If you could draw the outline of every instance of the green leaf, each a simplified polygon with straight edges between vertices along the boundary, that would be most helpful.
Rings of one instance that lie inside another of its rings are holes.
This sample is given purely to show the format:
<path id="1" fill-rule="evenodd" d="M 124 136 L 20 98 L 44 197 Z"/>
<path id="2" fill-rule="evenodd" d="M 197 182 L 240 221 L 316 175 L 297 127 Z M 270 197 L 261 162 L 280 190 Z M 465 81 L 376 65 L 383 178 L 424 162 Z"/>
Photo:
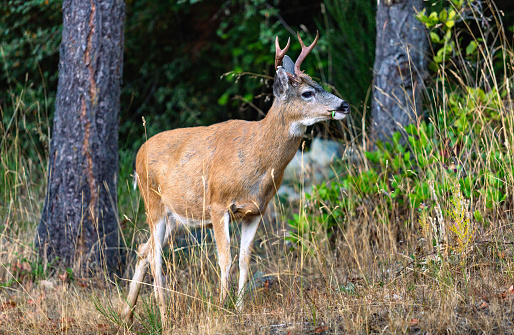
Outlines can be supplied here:
<path id="1" fill-rule="evenodd" d="M 410 159 L 411 154 L 408 150 L 406 153 L 405 151 L 404 157 L 405 158 L 403 158 L 405 162 L 408 162 Z"/>
<path id="2" fill-rule="evenodd" d="M 449 28 L 451 28 L 455 25 L 455 21 L 453 20 L 449 20 L 446 22 L 446 26 Z"/>
<path id="3" fill-rule="evenodd" d="M 432 42 L 435 43 L 441 43 L 441 41 L 439 35 L 434 32 L 430 32 L 430 37 Z"/>
<path id="4" fill-rule="evenodd" d="M 253 100 L 254 96 L 252 93 L 248 93 L 244 95 L 244 101 L 247 102 L 251 102 Z"/>
<path id="5" fill-rule="evenodd" d="M 433 26 L 439 22 L 439 20 L 436 12 L 432 12 L 428 18 L 424 21 L 426 27 L 429 28 Z"/>
<path id="6" fill-rule="evenodd" d="M 401 138 L 401 133 L 399 132 L 397 132 L 393 134 L 393 143 L 396 145 L 398 145 Z"/>
<path id="7" fill-rule="evenodd" d="M 428 19 L 426 15 L 426 8 L 422 8 L 424 9 L 416 16 L 417 18 L 420 22 L 424 23 L 428 22 Z"/>
<path id="8" fill-rule="evenodd" d="M 453 20 L 453 18 L 454 18 L 456 14 L 455 10 L 451 9 L 450 10 L 448 14 L 448 18 L 449 20 Z"/>
<path id="9" fill-rule="evenodd" d="M 464 0 L 451 0 L 453 4 L 457 9 L 461 9 L 463 4 Z"/>
<path id="10" fill-rule="evenodd" d="M 228 92 L 226 92 L 218 99 L 218 103 L 220 106 L 224 106 L 227 105 L 229 99 L 229 95 Z"/>
<path id="11" fill-rule="evenodd" d="M 237 48 L 237 47 L 232 49 L 232 55 L 236 57 L 242 55 L 244 52 L 245 51 L 241 48 Z"/>
<path id="12" fill-rule="evenodd" d="M 450 56 L 453 50 L 453 45 L 451 44 L 446 44 L 444 47 L 438 50 L 436 55 L 433 60 L 439 63 L 440 63 L 445 60 L 449 59 Z"/>
<path id="13" fill-rule="evenodd" d="M 405 127 L 405 131 L 406 133 L 411 135 L 415 134 L 415 133 L 417 129 L 415 124 L 410 124 Z"/>
<path id="14" fill-rule="evenodd" d="M 475 51 L 477 47 L 477 43 L 475 41 L 471 41 L 467 47 L 466 48 L 466 55 L 471 55 Z"/>

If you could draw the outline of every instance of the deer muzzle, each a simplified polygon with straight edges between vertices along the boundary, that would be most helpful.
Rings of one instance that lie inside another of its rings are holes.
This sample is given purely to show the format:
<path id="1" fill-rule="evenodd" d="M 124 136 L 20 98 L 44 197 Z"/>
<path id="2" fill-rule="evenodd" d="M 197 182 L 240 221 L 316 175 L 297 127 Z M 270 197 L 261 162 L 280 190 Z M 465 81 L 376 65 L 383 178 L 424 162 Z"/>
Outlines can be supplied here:
<path id="1" fill-rule="evenodd" d="M 343 101 L 340 106 L 336 109 L 332 111 L 332 118 L 336 120 L 341 120 L 345 118 L 350 112 L 351 111 L 350 106 L 346 101 Z"/>

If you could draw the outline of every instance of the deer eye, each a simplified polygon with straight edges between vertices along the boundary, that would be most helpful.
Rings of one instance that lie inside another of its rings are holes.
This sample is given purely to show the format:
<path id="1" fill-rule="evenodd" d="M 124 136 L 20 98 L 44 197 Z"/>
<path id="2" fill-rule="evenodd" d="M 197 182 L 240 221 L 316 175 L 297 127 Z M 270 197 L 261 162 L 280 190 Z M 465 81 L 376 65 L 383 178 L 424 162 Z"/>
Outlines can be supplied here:
<path id="1" fill-rule="evenodd" d="M 313 92 L 309 91 L 307 91 L 301 94 L 303 98 L 309 98 L 313 96 L 314 95 Z"/>

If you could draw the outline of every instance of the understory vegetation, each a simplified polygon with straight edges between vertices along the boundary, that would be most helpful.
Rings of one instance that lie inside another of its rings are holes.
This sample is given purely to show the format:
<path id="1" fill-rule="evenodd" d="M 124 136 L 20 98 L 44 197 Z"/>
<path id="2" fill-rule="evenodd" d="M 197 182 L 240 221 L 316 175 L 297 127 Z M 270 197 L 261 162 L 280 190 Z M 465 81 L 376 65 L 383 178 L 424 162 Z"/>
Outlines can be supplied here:
<path id="1" fill-rule="evenodd" d="M 359 87 L 352 121 L 319 131 L 324 134 L 337 133 L 346 150 L 332 165 L 334 177 L 311 186 L 308 168 L 295 184 L 301 199 L 291 200 L 275 197 L 256 236 L 245 307 L 241 314 L 234 309 L 238 262 L 233 261 L 232 294 L 224 305 L 219 305 L 219 275 L 214 242 L 209 231 L 181 232 L 165 255 L 170 300 L 168 312 L 176 334 L 254 334 L 453 333 L 512 333 L 514 318 L 514 107 L 512 27 L 504 26 L 502 12 L 491 1 L 434 1 L 417 17 L 425 24 L 431 44 L 429 74 L 419 118 L 389 142 L 372 144 L 362 131 L 367 116 L 374 39 L 365 39 L 367 28 L 373 30 L 373 8 L 353 0 L 351 11 L 336 1 L 326 1 L 316 27 L 323 31 L 318 62 L 307 65 L 307 73 L 322 73 L 322 81 L 334 86 L 335 93 L 353 91 L 341 68 L 332 69 L 347 50 L 342 50 L 337 35 L 339 31 L 356 39 L 347 43 L 364 46 L 350 56 L 359 61 Z M 143 131 L 130 130 L 129 122 L 140 122 L 122 113 L 121 138 L 130 143 L 122 147 L 118 188 L 120 232 L 127 260 L 125 272 L 113 275 L 101 273 L 86 277 L 75 269 L 60 269 L 38 257 L 33 247 L 34 235 L 44 197 L 53 97 L 42 83 L 22 81 L 13 54 L 6 55 L 8 46 L 2 44 L 3 78 L 10 78 L 8 88 L 0 97 L 0 161 L 0 333 L 139 334 L 160 334 L 162 329 L 151 276 L 147 276 L 135 313 L 135 324 L 129 329 L 119 318 L 137 257 L 136 248 L 148 238 L 143 205 L 138 191 L 133 190 L 131 176 L 133 153 L 144 139 Z M 167 87 L 136 80 L 126 85 L 136 87 L 137 117 L 148 114 L 149 135 L 158 131 L 164 118 L 166 127 L 187 126 L 239 116 L 267 105 L 258 94 L 270 95 L 259 81 L 264 75 L 246 74 L 242 70 L 272 66 L 271 40 L 277 31 L 286 29 L 282 23 L 257 25 L 252 21 L 280 14 L 262 1 L 256 1 L 244 18 L 246 32 L 255 31 L 262 38 L 248 49 L 254 60 L 235 47 L 238 35 L 233 20 L 215 30 L 227 40 L 235 61 L 235 76 L 227 75 L 214 90 L 218 100 L 197 101 L 195 95 L 189 105 L 172 103 L 188 96 L 187 83 Z M 53 27 L 18 40 L 29 51 L 36 38 L 48 38 L 47 48 L 57 48 L 59 42 L 51 39 L 59 28 Z M 141 70 L 151 73 L 167 68 L 161 75 L 173 82 L 174 68 L 169 63 L 156 70 L 149 60 Z M 59 1 L 29 1 L 17 9 L 26 16 L 32 6 L 59 6 Z M 238 256 L 239 227 L 232 225 L 232 257 Z M 366 13 L 364 28 L 357 30 L 353 10 Z M 128 10 L 157 11 L 146 0 Z M 205 120 L 194 119 L 211 101 L 214 106 Z M 35 70 L 54 53 L 47 51 L 40 60 L 31 59 Z M 138 96 L 154 90 L 155 105 Z M 43 83 L 56 81 L 56 74 L 41 73 Z M 136 17 L 128 18 L 128 31 L 137 30 Z M 194 68 L 193 64 L 173 64 L 185 72 Z M 216 115 L 223 108 L 241 115 Z M 184 12 L 192 10 L 194 1 L 185 1 Z M 230 107 L 232 96 L 239 96 L 238 105 Z M 173 113 L 178 108 L 195 114 Z M 339 26 L 348 17 L 349 27 Z"/>

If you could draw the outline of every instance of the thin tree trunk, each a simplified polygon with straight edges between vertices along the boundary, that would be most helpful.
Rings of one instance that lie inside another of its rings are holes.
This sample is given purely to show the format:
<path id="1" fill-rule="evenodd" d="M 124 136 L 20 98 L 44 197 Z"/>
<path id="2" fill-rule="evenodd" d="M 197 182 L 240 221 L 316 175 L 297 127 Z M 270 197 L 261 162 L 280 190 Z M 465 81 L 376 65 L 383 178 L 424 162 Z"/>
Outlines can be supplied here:
<path id="1" fill-rule="evenodd" d="M 59 73 L 54 122 L 51 142 L 47 193 L 36 237 L 36 246 L 42 255 L 47 257 L 48 261 L 81 268 L 94 268 L 105 263 L 111 269 L 119 265 L 120 260 L 117 212 L 116 180 L 118 167 L 118 132 L 120 100 L 120 87 L 122 75 L 123 45 L 124 2 L 120 0 L 107 1 L 97 0 L 64 0 L 63 5 L 63 33 L 60 51 Z"/>
<path id="2" fill-rule="evenodd" d="M 377 33 L 374 70 L 374 77 L 372 111 L 372 136 L 374 140 L 389 141 L 394 133 L 398 131 L 402 132 L 405 126 L 417 121 L 418 116 L 422 115 L 421 106 L 423 81 L 426 75 L 427 62 L 424 54 L 428 45 L 426 33 L 422 24 L 416 18 L 416 13 L 423 9 L 423 0 L 378 0 L 376 20 Z"/>

